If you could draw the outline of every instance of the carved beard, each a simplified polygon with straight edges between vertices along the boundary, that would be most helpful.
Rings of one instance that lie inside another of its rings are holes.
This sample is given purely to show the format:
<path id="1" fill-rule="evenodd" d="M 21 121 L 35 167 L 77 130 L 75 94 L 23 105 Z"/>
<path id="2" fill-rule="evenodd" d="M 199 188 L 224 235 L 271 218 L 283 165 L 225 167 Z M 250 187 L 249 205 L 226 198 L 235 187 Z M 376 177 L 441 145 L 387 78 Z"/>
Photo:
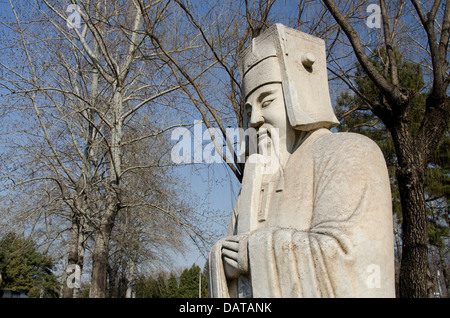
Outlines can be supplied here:
<path id="1" fill-rule="evenodd" d="M 279 140 L 278 128 L 270 127 L 267 128 L 263 126 L 258 129 L 257 143 L 258 145 L 258 154 L 263 155 L 263 161 L 265 165 L 266 174 L 272 174 L 276 173 L 281 165 L 280 157 Z"/>

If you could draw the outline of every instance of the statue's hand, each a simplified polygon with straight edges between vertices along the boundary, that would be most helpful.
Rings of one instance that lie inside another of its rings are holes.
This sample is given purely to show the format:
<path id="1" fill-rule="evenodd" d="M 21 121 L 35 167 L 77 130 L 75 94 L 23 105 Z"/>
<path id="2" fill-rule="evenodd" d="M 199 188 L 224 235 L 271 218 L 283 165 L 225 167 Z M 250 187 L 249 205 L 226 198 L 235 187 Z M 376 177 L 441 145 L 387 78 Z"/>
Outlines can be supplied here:
<path id="1" fill-rule="evenodd" d="M 237 279 L 241 275 L 248 275 L 248 234 L 244 234 L 240 235 L 233 236 L 226 238 L 222 244 L 222 257 L 224 262 L 224 266 L 225 274 L 228 279 Z"/>

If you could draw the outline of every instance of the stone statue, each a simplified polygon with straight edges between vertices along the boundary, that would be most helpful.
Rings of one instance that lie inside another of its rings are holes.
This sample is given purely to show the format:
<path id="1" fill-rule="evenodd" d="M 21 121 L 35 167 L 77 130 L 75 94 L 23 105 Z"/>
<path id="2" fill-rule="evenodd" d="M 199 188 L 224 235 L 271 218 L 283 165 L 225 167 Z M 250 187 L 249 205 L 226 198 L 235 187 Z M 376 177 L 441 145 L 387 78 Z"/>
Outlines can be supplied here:
<path id="1" fill-rule="evenodd" d="M 389 178 L 383 155 L 377 145 L 365 136 L 352 133 L 331 133 L 330 128 L 339 124 L 331 105 L 328 86 L 325 45 L 323 40 L 276 23 L 251 41 L 251 45 L 238 57 L 245 99 L 245 126 L 256 129 L 259 153 L 251 154 L 246 162 L 241 191 L 234 209 L 228 235 L 213 246 L 209 256 L 210 297 L 394 297 L 394 255 L 392 210 Z M 276 169 L 267 169 L 269 162 L 276 162 Z"/>

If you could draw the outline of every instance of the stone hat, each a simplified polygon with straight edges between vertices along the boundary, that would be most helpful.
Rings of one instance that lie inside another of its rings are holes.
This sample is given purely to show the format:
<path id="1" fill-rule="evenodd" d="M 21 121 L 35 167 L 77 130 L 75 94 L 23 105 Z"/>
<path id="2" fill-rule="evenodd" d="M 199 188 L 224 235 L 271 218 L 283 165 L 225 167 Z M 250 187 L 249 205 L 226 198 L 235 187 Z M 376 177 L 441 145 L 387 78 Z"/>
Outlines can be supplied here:
<path id="1" fill-rule="evenodd" d="M 252 40 L 251 45 L 244 50 L 238 57 L 238 64 L 242 82 L 242 90 L 245 97 L 262 85 L 278 82 L 282 84 L 287 114 L 291 125 L 295 129 L 307 131 L 319 128 L 330 128 L 339 124 L 332 107 L 329 93 L 326 62 L 325 42 L 321 39 L 280 24 L 274 24 Z"/>

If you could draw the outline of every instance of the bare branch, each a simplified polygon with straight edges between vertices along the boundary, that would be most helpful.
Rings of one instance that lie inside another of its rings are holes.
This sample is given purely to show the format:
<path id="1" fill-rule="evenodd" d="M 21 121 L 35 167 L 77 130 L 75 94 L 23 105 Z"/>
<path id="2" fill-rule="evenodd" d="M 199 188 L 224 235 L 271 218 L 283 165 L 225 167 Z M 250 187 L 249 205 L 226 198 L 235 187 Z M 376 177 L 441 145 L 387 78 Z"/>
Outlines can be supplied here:
<path id="1" fill-rule="evenodd" d="M 364 46 L 359 38 L 357 33 L 336 5 L 333 0 L 323 0 L 328 9 L 337 21 L 351 43 L 357 58 L 366 73 L 370 78 L 380 89 L 387 98 L 394 101 L 398 101 L 394 104 L 401 105 L 406 105 L 409 99 L 409 97 L 403 93 L 400 89 L 388 81 L 377 69 L 370 60 L 370 59 L 365 52 Z M 400 114 L 405 110 L 402 108 L 395 110 Z"/>
<path id="2" fill-rule="evenodd" d="M 392 37 L 390 29 L 389 21 L 389 17 L 387 12 L 386 5 L 384 0 L 380 0 L 380 5 L 383 24 L 384 38 L 384 42 L 386 50 L 388 57 L 388 67 L 390 71 L 391 79 L 393 85 L 398 87 L 399 83 L 397 64 L 394 52 L 392 41 Z"/>

